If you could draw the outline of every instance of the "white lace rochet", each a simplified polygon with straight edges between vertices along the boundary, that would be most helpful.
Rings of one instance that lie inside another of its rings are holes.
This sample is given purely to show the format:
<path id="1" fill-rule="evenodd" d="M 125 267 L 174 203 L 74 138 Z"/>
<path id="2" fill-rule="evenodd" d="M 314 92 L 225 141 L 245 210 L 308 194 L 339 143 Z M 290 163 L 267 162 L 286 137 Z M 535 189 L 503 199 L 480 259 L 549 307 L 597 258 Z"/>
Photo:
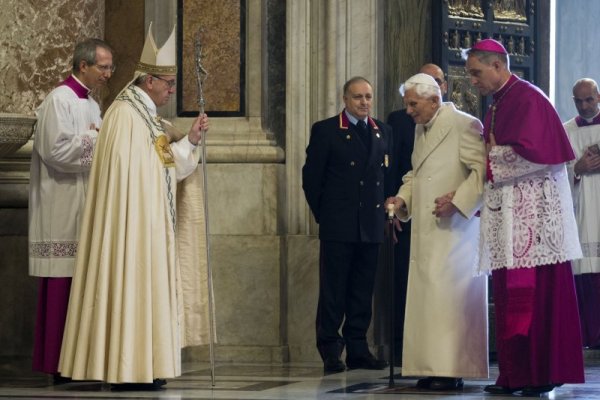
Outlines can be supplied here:
<path id="1" fill-rule="evenodd" d="M 536 164 L 528 161 L 519 155 L 509 146 L 494 146 L 489 154 L 490 165 L 494 182 L 486 182 L 481 213 L 481 227 L 479 273 L 488 273 L 492 270 L 506 267 L 512 269 L 558 263 L 578 258 L 582 256 L 574 214 L 569 183 L 565 164 L 550 165 Z"/>

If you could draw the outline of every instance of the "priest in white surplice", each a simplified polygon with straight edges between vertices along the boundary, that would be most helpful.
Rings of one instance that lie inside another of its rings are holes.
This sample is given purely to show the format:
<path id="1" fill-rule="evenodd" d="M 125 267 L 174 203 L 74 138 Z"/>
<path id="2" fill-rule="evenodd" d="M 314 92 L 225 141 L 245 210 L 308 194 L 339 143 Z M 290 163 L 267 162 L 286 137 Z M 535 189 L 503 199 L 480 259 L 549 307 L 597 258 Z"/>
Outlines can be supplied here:
<path id="1" fill-rule="evenodd" d="M 393 203 L 398 217 L 402 220 L 412 219 L 411 249 L 403 348 L 402 374 L 409 376 L 425 376 L 416 383 L 418 387 L 436 390 L 457 389 L 463 386 L 462 377 L 486 378 L 488 374 L 487 317 L 487 281 L 485 276 L 474 276 L 478 248 L 479 220 L 475 215 L 480 206 L 485 172 L 485 149 L 481 134 L 482 126 L 479 120 L 456 109 L 452 103 L 442 103 L 440 88 L 432 77 L 421 73 L 410 78 L 401 89 L 408 113 L 416 123 L 415 142 L 412 158 L 413 169 L 406 174 L 397 196 L 388 199 L 388 203 Z"/>
<path id="2" fill-rule="evenodd" d="M 575 212 L 583 255 L 582 259 L 572 260 L 572 266 L 575 276 L 575 280 L 582 332 L 583 345 L 587 347 L 600 347 L 600 266 L 600 230 L 599 226 L 600 182 L 600 112 L 599 104 L 600 96 L 597 84 L 593 79 L 583 78 L 576 82 L 573 88 L 573 100 L 579 115 L 564 124 L 577 160 L 570 163 L 569 168 Z"/>
<path id="3" fill-rule="evenodd" d="M 117 384 L 137 384 L 135 388 L 156 389 L 165 383 L 164 379 L 181 375 L 181 348 L 190 345 L 206 344 L 209 340 L 207 286 L 199 265 L 191 262 L 203 259 L 198 253 L 204 243 L 198 181 L 201 133 L 209 127 L 206 115 L 199 116 L 194 122 L 187 136 L 179 135 L 168 123 L 157 116 L 157 107 L 166 104 L 175 90 L 176 72 L 174 31 L 160 50 L 156 48 L 150 27 L 142 55 L 132 82 L 120 93 L 107 111 L 99 137 L 90 175 L 88 197 L 86 203 L 59 367 L 61 374 L 79 380 L 99 380 Z M 177 182 L 184 179 L 191 184 L 178 188 Z M 188 211 L 187 206 L 197 207 L 196 211 Z"/>
<path id="4" fill-rule="evenodd" d="M 105 86 L 113 71 L 112 50 L 107 43 L 99 39 L 91 38 L 78 43 L 73 51 L 72 74 L 51 91 L 36 111 L 37 119 L 30 169 L 29 202 L 29 275 L 40 278 L 33 357 L 33 370 L 53 374 L 56 384 L 62 381 L 57 371 L 70 290 L 87 187 L 88 175 L 91 167 L 93 151 L 101 122 L 100 107 L 93 97 L 89 95 L 91 91 Z"/>

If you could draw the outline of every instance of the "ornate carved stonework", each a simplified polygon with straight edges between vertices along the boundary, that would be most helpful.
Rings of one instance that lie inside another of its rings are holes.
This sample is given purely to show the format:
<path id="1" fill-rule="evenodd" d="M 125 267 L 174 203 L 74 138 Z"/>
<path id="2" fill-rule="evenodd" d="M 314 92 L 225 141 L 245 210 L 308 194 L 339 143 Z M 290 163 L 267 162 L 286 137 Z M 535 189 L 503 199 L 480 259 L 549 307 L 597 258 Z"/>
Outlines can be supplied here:
<path id="1" fill-rule="evenodd" d="M 526 4 L 527 0 L 495 0 L 492 7 L 495 20 L 502 21 L 513 21 L 526 22 L 527 20 Z"/>
<path id="2" fill-rule="evenodd" d="M 1 158 L 14 152 L 24 145 L 29 140 L 33 133 L 33 129 L 36 119 L 35 117 L 25 115 L 0 113 L 0 158 Z"/>
<path id="3" fill-rule="evenodd" d="M 448 100 L 453 102 L 457 108 L 472 115 L 479 115 L 480 111 L 480 106 L 479 95 L 474 87 L 470 84 L 469 79 L 466 75 L 464 68 L 456 66 L 450 66 L 448 70 Z"/>
<path id="4" fill-rule="evenodd" d="M 484 18 L 484 13 L 481 4 L 481 0 L 447 0 L 448 4 L 448 14 L 458 17 L 477 18 Z"/>
<path id="5" fill-rule="evenodd" d="M 483 99 L 472 89 L 464 72 L 464 61 L 462 57 L 462 49 L 468 49 L 479 40 L 490 38 L 496 39 L 504 45 L 510 55 L 511 69 L 520 76 L 535 83 L 535 43 L 536 31 L 534 23 L 537 3 L 533 0 L 493 0 L 489 1 L 471 0 L 445 0 L 432 4 L 433 32 L 434 36 L 433 49 L 433 60 L 441 66 L 448 73 L 449 99 L 455 102 L 458 108 L 482 118 L 488 99 Z"/>

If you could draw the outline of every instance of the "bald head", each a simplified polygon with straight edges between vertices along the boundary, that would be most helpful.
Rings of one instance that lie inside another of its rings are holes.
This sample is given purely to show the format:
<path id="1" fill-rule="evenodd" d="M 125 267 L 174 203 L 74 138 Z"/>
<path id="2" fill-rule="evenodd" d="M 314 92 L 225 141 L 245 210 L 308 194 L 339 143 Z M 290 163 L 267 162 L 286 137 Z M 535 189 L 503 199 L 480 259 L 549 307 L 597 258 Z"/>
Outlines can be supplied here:
<path id="1" fill-rule="evenodd" d="M 592 118 L 598 114 L 599 108 L 600 96 L 597 84 L 593 79 L 587 78 L 583 78 L 576 81 L 573 87 L 573 99 L 579 115 L 583 118 L 588 119 Z"/>
<path id="2" fill-rule="evenodd" d="M 596 81 L 590 78 L 582 78 L 578 80 L 574 83 L 573 90 L 573 95 L 578 90 L 585 88 L 586 89 L 591 90 L 596 94 L 598 94 L 598 87 Z"/>
<path id="3" fill-rule="evenodd" d="M 441 68 L 437 65 L 432 63 L 428 63 L 423 65 L 418 72 L 426 74 L 434 78 L 440 88 L 443 97 L 447 92 L 447 83 L 445 80 L 444 73 Z"/>

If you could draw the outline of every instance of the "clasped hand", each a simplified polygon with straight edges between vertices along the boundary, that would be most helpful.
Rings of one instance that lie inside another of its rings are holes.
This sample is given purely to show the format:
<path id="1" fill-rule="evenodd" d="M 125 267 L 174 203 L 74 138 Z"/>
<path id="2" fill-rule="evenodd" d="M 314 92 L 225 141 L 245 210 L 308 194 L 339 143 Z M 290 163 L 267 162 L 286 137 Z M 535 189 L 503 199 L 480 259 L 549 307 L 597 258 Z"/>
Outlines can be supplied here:
<path id="1" fill-rule="evenodd" d="M 455 192 L 451 192 L 439 197 L 434 200 L 435 206 L 434 210 L 431 213 L 437 217 L 449 217 L 455 214 L 458 210 L 452 202 Z M 394 204 L 394 212 L 396 212 L 406 205 L 405 204 L 404 200 L 399 197 L 389 197 L 385 202 L 385 208 L 387 209 L 389 204 Z"/>
<path id="2" fill-rule="evenodd" d="M 437 217 L 449 217 L 455 214 L 458 210 L 452 202 L 455 192 L 451 192 L 439 197 L 434 200 L 435 208 L 431 213 Z"/>
<path id="3" fill-rule="evenodd" d="M 574 167 L 574 171 L 576 175 L 580 175 L 600 172 L 600 155 L 593 152 L 589 148 L 585 150 L 585 151 L 582 157 L 575 163 Z"/>

